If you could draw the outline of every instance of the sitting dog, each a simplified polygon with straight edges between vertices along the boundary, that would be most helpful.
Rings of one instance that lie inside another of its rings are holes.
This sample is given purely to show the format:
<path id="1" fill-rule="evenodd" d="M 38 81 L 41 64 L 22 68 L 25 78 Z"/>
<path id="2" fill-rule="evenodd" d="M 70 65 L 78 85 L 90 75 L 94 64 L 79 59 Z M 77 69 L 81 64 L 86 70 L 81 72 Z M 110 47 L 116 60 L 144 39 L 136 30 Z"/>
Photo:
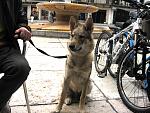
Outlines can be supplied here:
<path id="1" fill-rule="evenodd" d="M 59 113 L 61 110 L 64 103 L 64 102 L 67 104 L 71 104 L 73 97 L 77 96 L 78 97 L 79 95 L 79 106 L 80 112 L 85 113 L 85 104 L 87 93 L 88 95 L 91 91 L 92 87 L 91 83 L 90 78 L 92 67 L 92 63 L 93 57 L 92 52 L 94 48 L 94 42 L 92 37 L 93 27 L 93 22 L 92 18 L 87 18 L 85 24 L 82 24 L 77 21 L 74 17 L 71 17 L 69 23 L 71 32 L 69 41 L 67 42 L 67 46 L 69 51 L 69 55 L 67 57 L 65 70 L 65 74 L 63 86 L 61 95 L 59 103 L 55 112 L 55 113 Z"/>

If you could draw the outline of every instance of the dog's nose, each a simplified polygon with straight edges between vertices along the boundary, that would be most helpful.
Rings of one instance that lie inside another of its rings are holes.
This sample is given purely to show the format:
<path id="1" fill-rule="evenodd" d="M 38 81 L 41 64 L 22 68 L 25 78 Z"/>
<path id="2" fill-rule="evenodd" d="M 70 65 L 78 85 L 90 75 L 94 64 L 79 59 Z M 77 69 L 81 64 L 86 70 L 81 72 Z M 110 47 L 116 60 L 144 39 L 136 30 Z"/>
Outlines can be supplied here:
<path id="1" fill-rule="evenodd" d="M 69 47 L 72 51 L 73 50 L 75 49 L 75 45 L 69 45 Z"/>

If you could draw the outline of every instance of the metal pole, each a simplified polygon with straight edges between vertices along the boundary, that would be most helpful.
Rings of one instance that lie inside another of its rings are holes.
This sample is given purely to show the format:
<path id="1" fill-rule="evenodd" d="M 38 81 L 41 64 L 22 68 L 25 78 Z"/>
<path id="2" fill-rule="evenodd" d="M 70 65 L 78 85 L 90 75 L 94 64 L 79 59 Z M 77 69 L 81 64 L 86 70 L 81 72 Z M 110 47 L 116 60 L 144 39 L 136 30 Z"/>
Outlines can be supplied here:
<path id="1" fill-rule="evenodd" d="M 24 81 L 23 85 L 24 93 L 27 106 L 28 113 L 31 113 L 29 102 L 27 90 L 26 83 Z"/>

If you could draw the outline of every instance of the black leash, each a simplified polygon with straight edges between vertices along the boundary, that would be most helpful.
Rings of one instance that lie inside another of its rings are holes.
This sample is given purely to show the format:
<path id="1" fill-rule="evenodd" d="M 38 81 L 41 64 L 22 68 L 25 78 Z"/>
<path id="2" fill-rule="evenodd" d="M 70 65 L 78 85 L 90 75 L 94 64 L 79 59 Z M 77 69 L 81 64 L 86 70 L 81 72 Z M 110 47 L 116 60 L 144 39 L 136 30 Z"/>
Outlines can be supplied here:
<path id="1" fill-rule="evenodd" d="M 40 49 L 35 46 L 32 40 L 29 40 L 30 43 L 41 53 L 48 56 L 55 58 L 67 58 L 67 55 L 63 56 L 54 56 L 50 55 L 44 51 Z"/>

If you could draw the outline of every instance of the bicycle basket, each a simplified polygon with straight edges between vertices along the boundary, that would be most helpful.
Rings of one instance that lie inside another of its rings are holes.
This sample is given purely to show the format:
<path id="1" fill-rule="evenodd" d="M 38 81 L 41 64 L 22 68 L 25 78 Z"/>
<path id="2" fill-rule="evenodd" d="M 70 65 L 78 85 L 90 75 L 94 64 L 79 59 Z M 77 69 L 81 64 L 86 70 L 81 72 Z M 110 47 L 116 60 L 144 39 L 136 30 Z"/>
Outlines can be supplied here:
<path id="1" fill-rule="evenodd" d="M 146 19 L 144 20 L 143 20 L 142 25 L 142 29 L 145 33 L 146 31 L 147 37 L 150 41 L 150 19 Z"/>

